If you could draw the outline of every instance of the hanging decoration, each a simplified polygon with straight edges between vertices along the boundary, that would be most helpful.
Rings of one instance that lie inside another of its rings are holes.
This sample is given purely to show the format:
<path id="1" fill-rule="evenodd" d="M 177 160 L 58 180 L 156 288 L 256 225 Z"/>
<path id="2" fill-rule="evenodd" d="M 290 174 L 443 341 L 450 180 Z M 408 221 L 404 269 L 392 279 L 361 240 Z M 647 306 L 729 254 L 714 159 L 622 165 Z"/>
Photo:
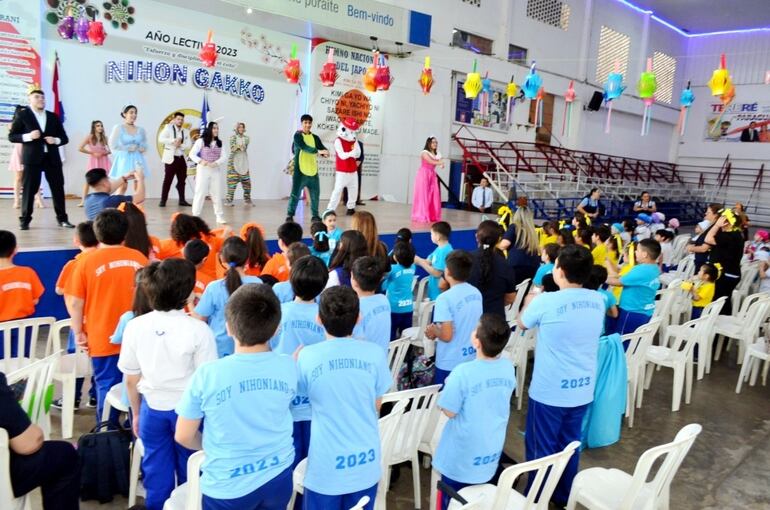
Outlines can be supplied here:
<path id="1" fill-rule="evenodd" d="M 207 34 L 206 42 L 203 44 L 199 53 L 199 57 L 204 66 L 209 67 L 214 67 L 216 62 L 217 58 L 216 44 L 212 42 L 213 32 L 212 30 L 209 30 Z"/>
<path id="2" fill-rule="evenodd" d="M 691 89 L 691 84 L 689 80 L 686 88 L 682 90 L 680 97 L 680 114 L 678 124 L 678 129 L 681 137 L 684 135 L 689 114 L 689 110 L 695 99 L 694 95 Z"/>
<path id="3" fill-rule="evenodd" d="M 297 48 L 296 44 L 292 44 L 290 56 L 283 69 L 283 73 L 288 83 L 293 84 L 297 84 L 301 76 L 301 68 L 299 59 L 297 57 Z"/>
<path id="4" fill-rule="evenodd" d="M 379 63 L 376 70 L 375 77 L 375 85 L 377 91 L 388 91 L 393 79 L 390 73 L 390 69 L 387 62 L 385 55 L 381 54 L 379 56 Z"/>
<path id="5" fill-rule="evenodd" d="M 84 10 L 78 19 L 75 24 L 74 32 L 75 36 L 80 43 L 85 44 L 89 43 L 88 33 L 89 27 L 89 21 L 86 16 Z"/>
<path id="6" fill-rule="evenodd" d="M 69 15 L 62 18 L 61 22 L 58 24 L 57 29 L 58 34 L 64 39 L 70 39 L 74 36 L 75 23 L 74 16 Z"/>
<path id="7" fill-rule="evenodd" d="M 542 118 L 541 106 L 543 94 L 542 85 L 542 78 L 537 74 L 535 61 L 533 61 L 530 68 L 530 73 L 525 78 L 522 88 L 525 98 L 532 100 L 535 100 L 535 124 L 537 128 L 542 126 L 541 118 Z"/>
<path id="8" fill-rule="evenodd" d="M 608 108 L 605 126 L 605 134 L 609 134 L 611 129 L 611 118 L 613 101 L 621 96 L 626 87 L 622 84 L 623 78 L 622 74 L 619 71 L 619 63 L 616 59 L 614 63 L 614 71 L 608 74 L 607 79 L 604 85 L 603 96 L 604 101 Z"/>
<path id="9" fill-rule="evenodd" d="M 377 68 L 379 57 L 379 52 L 374 50 L 374 56 L 372 65 L 367 69 L 362 77 L 362 82 L 365 89 L 370 92 L 375 92 L 377 89 L 376 74 L 377 76 Z"/>
<path id="10" fill-rule="evenodd" d="M 732 80 L 729 72 L 726 67 L 726 56 L 723 52 L 720 57 L 720 67 L 714 70 L 710 79 L 707 84 L 713 96 L 722 96 L 732 88 Z"/>
<path id="11" fill-rule="evenodd" d="M 89 25 L 88 33 L 87 33 L 89 41 L 96 46 L 102 46 L 106 37 L 106 32 L 105 34 L 103 23 L 99 21 L 91 21 Z"/>
<path id="12" fill-rule="evenodd" d="M 327 55 L 327 62 L 323 66 L 319 76 L 322 86 L 329 87 L 333 87 L 339 75 L 337 74 L 336 65 L 334 61 L 334 47 L 329 47 Z"/>
<path id="13" fill-rule="evenodd" d="M 506 87 L 507 101 L 507 115 L 508 123 L 511 124 L 512 120 L 512 112 L 519 89 L 518 85 L 514 81 L 514 75 L 512 75 L 510 80 Z"/>
<path id="14" fill-rule="evenodd" d="M 423 69 L 418 82 L 424 95 L 429 94 L 431 89 L 434 84 L 434 80 L 432 75 L 432 71 L 430 67 L 430 57 L 426 55 Z"/>
<path id="15" fill-rule="evenodd" d="M 543 101 L 545 93 L 543 86 L 538 91 L 536 98 L 535 123 L 536 128 L 542 127 L 543 123 Z"/>
<path id="16" fill-rule="evenodd" d="M 484 77 L 482 80 L 482 89 L 477 99 L 478 103 L 478 110 L 480 111 L 481 115 L 485 117 L 489 115 L 489 102 L 491 95 L 491 81 L 488 77 L 488 72 L 486 72 Z"/>
<path id="17" fill-rule="evenodd" d="M 638 93 L 644 104 L 644 109 L 641 133 L 642 136 L 649 134 L 651 126 L 651 108 L 654 103 L 654 95 L 657 90 L 657 82 L 656 77 L 653 71 L 652 62 L 652 58 L 647 57 L 646 71 L 642 71 L 638 84 Z"/>
<path id="18" fill-rule="evenodd" d="M 475 99 L 481 91 L 483 86 L 480 74 L 477 71 L 477 61 L 474 59 L 472 72 L 467 74 L 465 82 L 463 85 L 464 92 L 467 99 Z"/>
<path id="19" fill-rule="evenodd" d="M 571 133 L 571 120 L 573 105 L 576 98 L 576 94 L 574 88 L 574 80 L 571 79 L 564 97 L 565 105 L 565 109 L 563 117 L 562 136 L 566 133 L 569 137 Z"/>

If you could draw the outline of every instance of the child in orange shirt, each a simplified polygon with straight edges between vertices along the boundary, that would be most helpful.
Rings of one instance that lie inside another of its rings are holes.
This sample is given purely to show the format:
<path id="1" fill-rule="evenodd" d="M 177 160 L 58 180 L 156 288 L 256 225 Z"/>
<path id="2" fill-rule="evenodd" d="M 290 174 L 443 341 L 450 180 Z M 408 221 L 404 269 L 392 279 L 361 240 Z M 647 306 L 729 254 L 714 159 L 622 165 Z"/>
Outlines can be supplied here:
<path id="1" fill-rule="evenodd" d="M 35 313 L 35 306 L 44 292 L 44 288 L 38 276 L 32 268 L 13 265 L 13 258 L 17 251 L 17 243 L 15 235 L 10 231 L 0 230 L 0 322 L 25 318 Z M 13 359 L 18 356 L 18 343 L 16 338 L 12 338 L 10 355 Z M 32 338 L 28 338 L 22 354 L 26 357 L 30 356 Z M 4 358 L 4 339 L 0 335 L 0 359 Z"/>
<path id="2" fill-rule="evenodd" d="M 209 246 L 201 240 L 197 239 L 193 239 L 186 244 L 183 250 L 185 259 L 193 263 L 196 269 L 196 282 L 193 290 L 194 300 L 189 307 L 188 312 L 191 311 L 200 299 L 206 287 L 213 279 L 201 271 L 201 267 L 205 264 L 210 252 Z"/>
<path id="3" fill-rule="evenodd" d="M 262 226 L 256 223 L 249 222 L 243 225 L 240 232 L 240 236 L 247 244 L 249 251 L 249 257 L 245 269 L 246 274 L 252 276 L 261 276 L 263 269 L 270 258 L 269 253 L 264 236 L 264 230 Z"/>
<path id="4" fill-rule="evenodd" d="M 83 255 L 76 265 L 74 271 L 65 288 L 66 303 L 72 319 L 72 330 L 77 343 L 88 350 L 94 368 L 94 380 L 97 392 L 97 421 L 100 417 L 106 396 L 111 387 L 121 382 L 123 374 L 116 368 L 121 346 L 110 343 L 110 337 L 115 330 L 121 315 L 131 309 L 135 285 L 135 271 L 148 264 L 148 259 L 136 250 L 122 246 L 128 229 L 128 222 L 124 214 L 114 209 L 105 209 L 94 219 L 94 230 L 100 247 Z M 109 419 L 117 423 L 117 411 Z"/>
<path id="5" fill-rule="evenodd" d="M 286 253 L 288 248 L 292 243 L 301 241 L 303 233 L 301 225 L 295 222 L 286 222 L 277 229 L 278 243 L 281 253 L 277 253 L 273 255 L 263 268 L 262 273 L 271 275 L 276 278 L 279 282 L 287 281 L 289 277 L 289 268 L 286 262 Z"/>

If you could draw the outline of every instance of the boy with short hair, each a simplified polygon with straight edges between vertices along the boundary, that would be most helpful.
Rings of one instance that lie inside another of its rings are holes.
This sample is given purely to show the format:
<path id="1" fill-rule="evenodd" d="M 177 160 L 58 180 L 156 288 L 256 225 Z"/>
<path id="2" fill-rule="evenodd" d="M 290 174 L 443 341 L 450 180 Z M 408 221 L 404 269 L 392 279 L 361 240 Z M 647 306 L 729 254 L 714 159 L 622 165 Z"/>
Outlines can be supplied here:
<path id="1" fill-rule="evenodd" d="M 289 244 L 285 254 L 285 264 L 289 271 L 289 281 L 291 277 L 291 268 L 295 262 L 304 257 L 312 255 L 309 248 L 302 240 Z M 281 303 L 287 303 L 295 300 L 295 293 L 292 284 L 288 281 L 279 281 L 272 286 L 273 290 Z"/>
<path id="2" fill-rule="evenodd" d="M 17 241 L 15 236 L 11 231 L 0 230 L 0 322 L 8 321 L 30 317 L 35 311 L 35 307 L 43 293 L 45 289 L 37 274 L 32 268 L 24 266 L 17 266 L 12 262 L 17 250 Z M 18 346 L 18 338 L 11 338 L 11 357 L 18 357 L 19 346 L 23 354 L 28 354 L 32 348 L 32 339 L 27 335 L 26 345 Z M 3 352 L 4 347 L 2 336 L 0 336 L 0 359 L 4 358 L 7 354 Z"/>
<path id="3" fill-rule="evenodd" d="M 446 266 L 446 258 L 453 249 L 452 245 L 448 242 L 451 234 L 451 227 L 449 223 L 442 221 L 434 223 L 431 227 L 431 241 L 438 247 L 425 259 L 418 256 L 415 257 L 415 263 L 422 268 L 429 274 L 429 278 L 427 286 L 427 293 L 430 300 L 436 300 L 441 291 L 439 284 Z"/>
<path id="4" fill-rule="evenodd" d="M 497 314 L 484 313 L 471 335 L 471 343 L 476 352 L 476 358 L 458 366 L 447 378 L 443 390 L 439 395 L 438 405 L 449 419 L 444 429 L 433 460 L 433 468 L 440 473 L 443 481 L 455 490 L 459 490 L 469 485 L 487 483 L 495 474 L 503 448 L 510 411 L 510 398 L 516 386 L 515 370 L 509 360 L 499 357 L 510 336 L 510 328 L 505 319 Z M 450 498 L 441 495 L 441 508 L 448 508 Z"/>
<path id="5" fill-rule="evenodd" d="M 391 269 L 383 284 L 391 309 L 391 330 L 390 339 L 394 340 L 400 337 L 403 331 L 412 326 L 413 314 L 413 285 L 416 271 L 414 263 L 415 252 L 411 242 L 397 241 L 391 253 L 396 262 L 391 265 Z"/>
<path id="6" fill-rule="evenodd" d="M 466 282 L 470 276 L 473 263 L 471 255 L 463 250 L 453 250 L 446 259 L 446 267 L 443 278 L 448 282 L 450 288 L 441 294 L 436 301 L 433 314 L 434 323 L 428 326 L 425 333 L 428 338 L 437 340 L 434 384 L 443 384 L 450 372 L 459 364 L 474 359 L 476 352 L 470 341 L 472 330 L 479 320 L 483 312 L 482 296 L 478 289 Z"/>
<path id="7" fill-rule="evenodd" d="M 142 459 L 143 483 L 146 490 L 145 504 L 149 510 L 161 510 L 176 485 L 185 483 L 187 476 L 187 460 L 194 451 L 178 447 L 174 442 L 174 430 L 178 416 L 174 410 L 195 370 L 203 364 L 217 359 L 217 351 L 213 333 L 206 324 L 187 315 L 184 310 L 195 285 L 195 268 L 189 260 L 171 258 L 152 264 L 143 270 L 141 287 L 154 311 L 135 317 L 126 324 L 117 367 L 125 374 L 125 384 L 133 417 L 132 425 L 135 436 L 142 439 L 145 451 Z"/>
<path id="8" fill-rule="evenodd" d="M 644 239 L 636 243 L 635 257 L 636 263 L 626 274 L 619 276 L 612 267 L 607 280 L 608 284 L 622 287 L 619 305 L 619 313 L 616 328 L 616 332 L 622 335 L 632 332 L 649 321 L 655 309 L 655 297 L 660 284 L 659 280 L 660 270 L 657 262 L 661 250 L 660 245 L 657 241 L 650 239 Z"/>
<path id="9" fill-rule="evenodd" d="M 326 341 L 303 348 L 299 353 L 298 364 L 300 393 L 308 394 L 312 412 L 310 445 L 306 475 L 304 481 L 304 509 L 351 509 L 365 494 L 371 501 L 365 508 L 369 510 L 373 508 L 381 472 L 380 439 L 378 429 L 378 413 L 382 396 L 393 385 L 386 358 L 379 346 L 350 337 L 359 318 L 359 299 L 351 287 L 336 286 L 323 291 L 319 306 L 319 318 L 326 331 Z"/>
<path id="10" fill-rule="evenodd" d="M 278 245 L 281 251 L 280 253 L 275 253 L 267 262 L 262 270 L 262 274 L 269 274 L 273 276 L 280 282 L 288 280 L 289 276 L 289 269 L 286 263 L 286 253 L 289 246 L 293 243 L 301 241 L 303 233 L 302 226 L 293 221 L 287 221 L 277 228 L 278 241 Z"/>
<path id="11" fill-rule="evenodd" d="M 533 285 L 540 287 L 543 287 L 543 278 L 547 275 L 551 274 L 553 270 L 554 264 L 560 250 L 560 245 L 553 243 L 548 243 L 543 248 L 541 252 L 541 260 L 543 263 L 538 268 L 532 281 Z"/>
<path id="12" fill-rule="evenodd" d="M 97 395 L 97 420 L 101 417 L 102 410 L 106 396 L 111 387 L 122 382 L 122 374 L 117 366 L 121 346 L 110 342 L 110 338 L 115 330 L 121 315 L 132 308 L 136 271 L 148 264 L 148 259 L 136 250 L 122 246 L 128 230 L 128 222 L 124 214 L 115 209 L 106 209 L 97 215 L 93 227 L 100 247 L 84 255 L 77 265 L 64 290 L 65 300 L 72 322 L 71 328 L 78 344 L 88 349 L 92 362 Z M 114 409 L 110 419 L 116 422 L 118 413 Z"/>
<path id="13" fill-rule="evenodd" d="M 262 284 L 241 285 L 229 298 L 225 311 L 227 331 L 236 343 L 234 354 L 201 366 L 193 375 L 176 409 L 177 419 L 175 439 L 182 446 L 196 450 L 205 449 L 206 461 L 202 467 L 201 486 L 204 508 L 229 509 L 257 508 L 268 510 L 285 510 L 292 492 L 292 463 L 294 459 L 290 405 L 296 394 L 297 374 L 294 359 L 271 351 L 268 342 L 275 332 L 281 319 L 280 304 L 269 286 Z M 202 420 L 206 423 L 201 437 Z"/>
<path id="14" fill-rule="evenodd" d="M 543 457 L 562 451 L 569 443 L 582 438 L 582 422 L 588 406 L 593 400 L 599 341 L 606 311 L 603 299 L 598 293 L 582 287 L 590 277 L 593 261 L 590 251 L 582 246 L 564 246 L 556 261 L 553 277 L 560 290 L 538 295 L 525 307 L 518 320 L 518 326 L 523 330 L 538 327 L 537 350 L 532 379 L 529 388 L 529 408 L 527 414 L 525 440 L 527 461 Z M 566 505 L 579 462 L 579 451 L 576 451 L 567 465 L 552 496 L 552 502 L 562 506 Z M 532 484 L 534 477 L 530 477 L 528 487 Z"/>
<path id="15" fill-rule="evenodd" d="M 606 242 L 611 236 L 611 229 L 605 225 L 600 225 L 592 229 L 592 238 L 593 248 L 591 251 L 595 266 L 596 265 L 605 266 L 607 257 L 607 249 Z"/>
<path id="16" fill-rule="evenodd" d="M 358 296 L 361 316 L 361 320 L 356 326 L 353 333 L 354 338 L 372 342 L 383 348 L 386 354 L 388 353 L 391 331 L 391 309 L 389 300 L 385 295 L 376 293 L 383 278 L 381 262 L 374 257 L 366 256 L 358 259 L 354 262 L 351 273 L 351 286 Z"/>
<path id="17" fill-rule="evenodd" d="M 192 263 L 196 270 L 196 279 L 193 292 L 194 296 L 191 308 L 195 307 L 199 301 L 205 289 L 213 280 L 208 274 L 202 271 L 202 269 L 210 253 L 209 245 L 200 239 L 192 239 L 186 243 L 183 249 L 184 258 Z"/>

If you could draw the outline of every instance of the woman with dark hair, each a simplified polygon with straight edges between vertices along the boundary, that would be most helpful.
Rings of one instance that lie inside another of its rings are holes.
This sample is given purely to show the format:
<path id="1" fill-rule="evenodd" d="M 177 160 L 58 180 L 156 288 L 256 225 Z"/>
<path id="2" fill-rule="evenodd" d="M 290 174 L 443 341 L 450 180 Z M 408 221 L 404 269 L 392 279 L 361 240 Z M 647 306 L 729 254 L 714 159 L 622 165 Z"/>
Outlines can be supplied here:
<path id="1" fill-rule="evenodd" d="M 515 300 L 515 278 L 514 273 L 497 247 L 503 235 L 502 228 L 495 221 L 485 220 L 479 224 L 476 233 L 477 249 L 471 253 L 473 260 L 472 270 L 468 283 L 474 286 L 481 292 L 483 303 L 483 312 L 496 314 L 505 317 L 505 306 L 510 305 Z"/>
<path id="2" fill-rule="evenodd" d="M 423 223 L 433 223 L 441 220 L 441 199 L 435 167 L 444 168 L 441 155 L 438 151 L 438 143 L 436 138 L 431 136 L 427 138 L 421 154 L 421 165 L 416 175 L 413 196 L 413 204 L 411 217 L 413 221 Z"/>
<path id="3" fill-rule="evenodd" d="M 128 222 L 128 230 L 123 244 L 127 247 L 132 248 L 140 252 L 148 258 L 151 262 L 157 259 L 157 255 L 153 248 L 153 243 L 147 229 L 146 220 L 144 214 L 137 206 L 130 202 L 124 202 L 119 207 L 123 212 Z"/>
<path id="4" fill-rule="evenodd" d="M 585 196 L 577 206 L 576 211 L 590 217 L 590 218 L 595 219 L 601 215 L 601 204 L 599 200 L 601 195 L 599 188 L 592 188 L 587 196 Z"/>
<path id="5" fill-rule="evenodd" d="M 193 216 L 200 216 L 207 195 L 211 196 L 217 224 L 225 224 L 223 205 L 223 198 L 224 180 L 223 169 L 228 159 L 227 149 L 218 136 L 220 127 L 214 122 L 209 122 L 202 136 L 198 138 L 190 151 L 189 156 L 197 165 L 196 169 L 195 188 L 192 209 Z"/>
<path id="6" fill-rule="evenodd" d="M 708 253 L 712 247 L 705 243 L 705 239 L 719 217 L 719 213 L 721 209 L 721 204 L 716 203 L 712 203 L 708 205 L 704 215 L 704 220 L 710 224 L 707 227 L 702 229 L 697 238 L 687 246 L 688 252 L 694 254 L 695 268 L 696 274 L 702 264 L 708 263 L 709 257 Z"/>
<path id="7" fill-rule="evenodd" d="M 126 105 L 121 112 L 121 116 L 124 120 L 122 124 L 114 125 L 108 142 L 113 154 L 112 164 L 109 171 L 109 178 L 114 179 L 122 177 L 133 172 L 139 167 L 147 179 L 150 175 L 150 170 L 144 155 L 148 147 L 145 129 L 135 125 L 139 110 L 133 105 Z M 127 184 L 123 183 L 115 190 L 115 194 L 121 195 L 125 194 Z"/>
<path id="8" fill-rule="evenodd" d="M 655 201 L 651 199 L 651 194 L 647 191 L 643 191 L 640 196 L 640 199 L 634 203 L 633 210 L 636 213 L 641 213 L 650 214 L 655 213 L 657 209 Z"/>
<path id="9" fill-rule="evenodd" d="M 337 243 L 333 257 L 329 265 L 329 277 L 326 288 L 340 285 L 351 286 L 351 282 L 350 277 L 353 264 L 358 258 L 368 255 L 367 243 L 365 238 L 362 233 L 356 230 L 346 230 L 342 235 L 339 242 Z"/>

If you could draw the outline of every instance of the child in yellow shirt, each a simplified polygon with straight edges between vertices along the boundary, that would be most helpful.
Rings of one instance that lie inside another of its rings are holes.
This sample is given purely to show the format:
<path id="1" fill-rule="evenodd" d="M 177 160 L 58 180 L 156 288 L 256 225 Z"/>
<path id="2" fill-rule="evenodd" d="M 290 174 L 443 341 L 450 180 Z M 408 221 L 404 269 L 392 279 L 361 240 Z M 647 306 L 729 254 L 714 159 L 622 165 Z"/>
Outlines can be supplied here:
<path id="1" fill-rule="evenodd" d="M 591 250 L 592 255 L 595 265 L 599 265 L 606 268 L 607 250 L 606 242 L 611 236 L 611 230 L 605 225 L 601 225 L 594 228 L 593 227 L 592 242 L 594 246 Z"/>
<path id="2" fill-rule="evenodd" d="M 715 291 L 715 282 L 718 277 L 718 271 L 716 267 L 710 264 L 705 264 L 701 266 L 699 273 L 696 276 L 695 282 L 687 282 L 684 284 L 690 283 L 690 291 L 692 299 L 692 309 L 691 318 L 694 319 L 700 318 L 704 307 L 711 303 L 713 299 Z"/>

